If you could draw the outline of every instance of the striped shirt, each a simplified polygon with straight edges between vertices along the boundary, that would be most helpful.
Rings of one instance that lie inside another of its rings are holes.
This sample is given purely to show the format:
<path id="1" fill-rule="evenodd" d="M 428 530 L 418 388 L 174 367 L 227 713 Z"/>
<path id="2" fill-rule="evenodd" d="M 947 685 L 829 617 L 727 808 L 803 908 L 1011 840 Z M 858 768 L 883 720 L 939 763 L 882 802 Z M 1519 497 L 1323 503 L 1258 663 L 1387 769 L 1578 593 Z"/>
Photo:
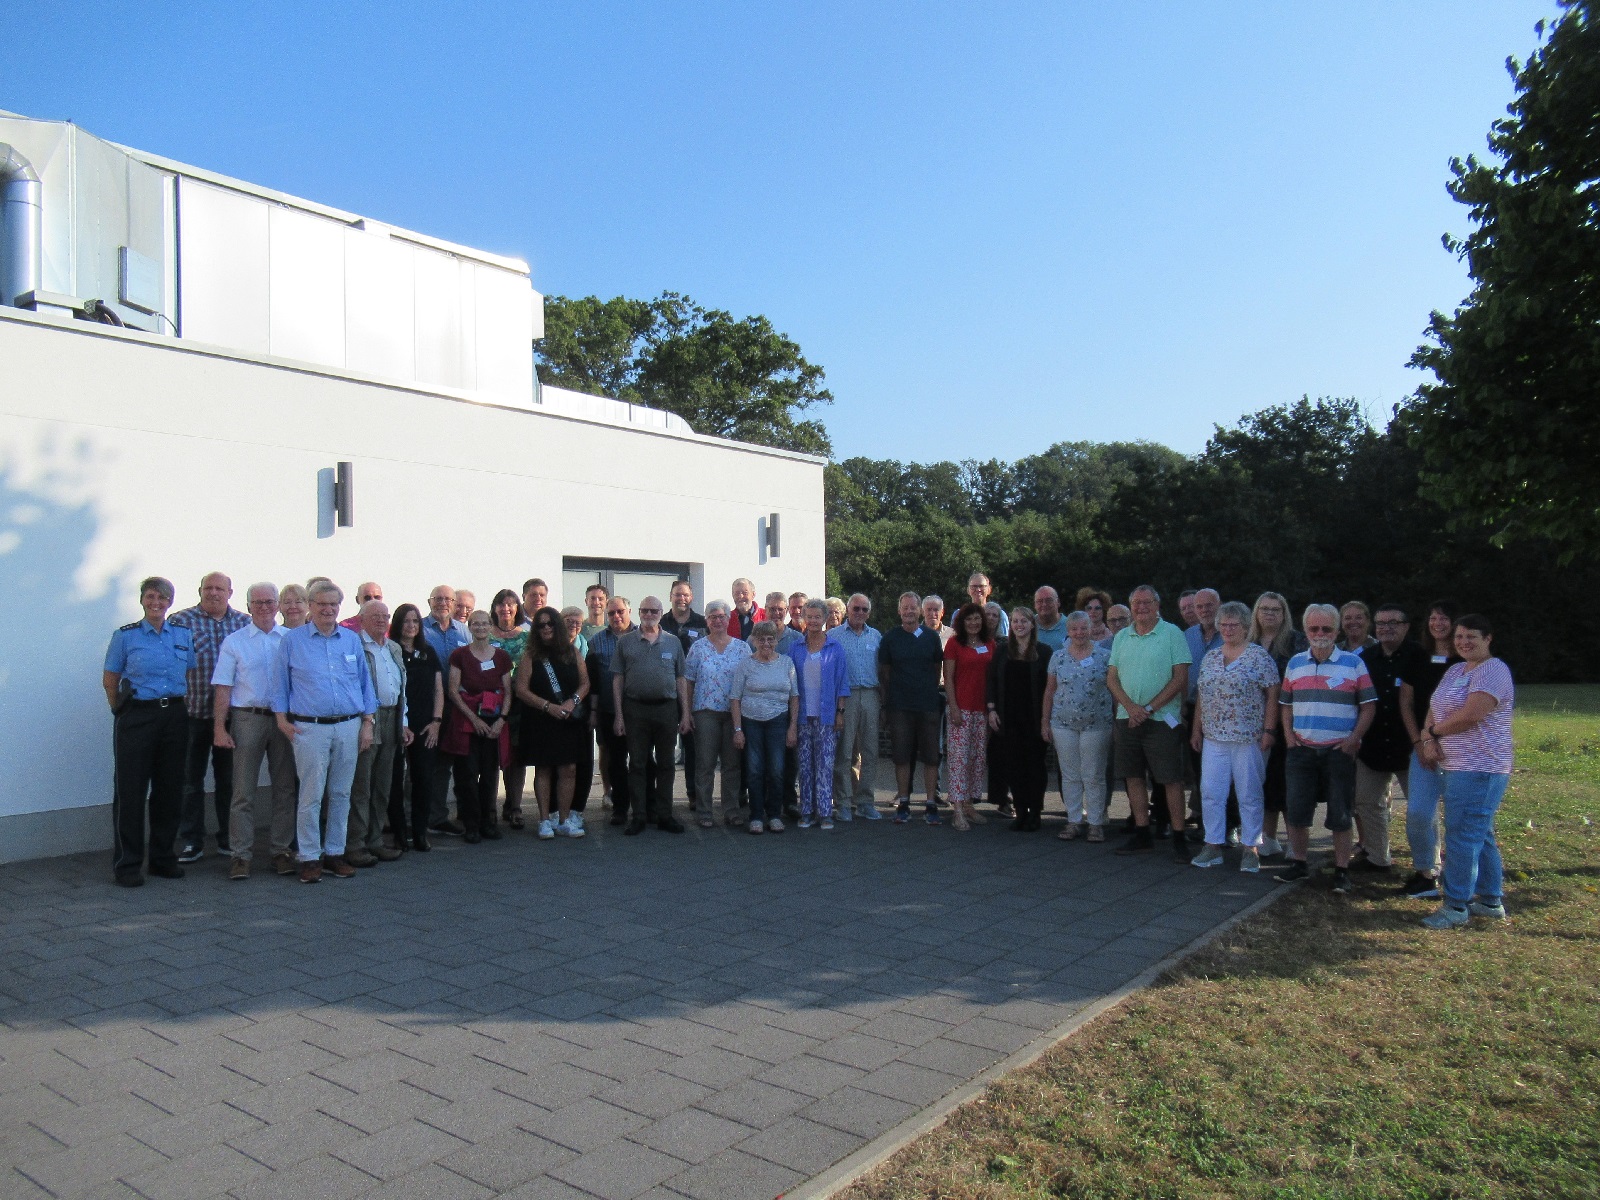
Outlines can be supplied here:
<path id="1" fill-rule="evenodd" d="M 1377 703 L 1377 695 L 1364 661 L 1358 653 L 1334 649 L 1326 662 L 1316 662 L 1310 650 L 1294 655 L 1286 666 L 1279 704 L 1292 707 L 1293 732 L 1297 740 L 1309 746 L 1323 747 L 1336 745 L 1352 735 L 1357 724 L 1360 705 Z"/>
<path id="2" fill-rule="evenodd" d="M 1483 692 L 1494 698 L 1497 705 L 1480 721 L 1467 731 L 1441 736 L 1439 740 L 1446 770 L 1505 774 L 1511 772 L 1513 763 L 1512 722 L 1514 688 L 1511 673 L 1503 660 L 1492 657 L 1473 667 L 1465 663 L 1457 663 L 1448 669 L 1433 694 L 1431 706 L 1435 724 L 1445 721 L 1460 713 L 1471 693 Z"/>

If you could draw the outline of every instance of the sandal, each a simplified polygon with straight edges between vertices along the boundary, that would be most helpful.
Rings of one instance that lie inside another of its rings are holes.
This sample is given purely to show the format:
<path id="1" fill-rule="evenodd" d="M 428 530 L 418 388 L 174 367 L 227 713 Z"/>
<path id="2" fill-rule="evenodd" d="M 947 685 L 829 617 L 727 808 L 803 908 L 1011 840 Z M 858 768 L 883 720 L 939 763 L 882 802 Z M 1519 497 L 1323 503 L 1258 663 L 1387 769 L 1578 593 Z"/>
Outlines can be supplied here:
<path id="1" fill-rule="evenodd" d="M 1097 825 L 1091 825 L 1088 830 L 1087 841 L 1091 843 L 1101 843 L 1105 841 L 1105 836 L 1104 827 Z"/>
<path id="2" fill-rule="evenodd" d="M 1080 835 L 1080 828 L 1078 824 L 1069 822 L 1063 830 L 1058 835 L 1059 840 L 1070 841 L 1078 839 Z"/>
<path id="3" fill-rule="evenodd" d="M 505 815 L 506 822 L 511 829 L 520 830 L 526 826 L 521 811 L 513 811 Z"/>

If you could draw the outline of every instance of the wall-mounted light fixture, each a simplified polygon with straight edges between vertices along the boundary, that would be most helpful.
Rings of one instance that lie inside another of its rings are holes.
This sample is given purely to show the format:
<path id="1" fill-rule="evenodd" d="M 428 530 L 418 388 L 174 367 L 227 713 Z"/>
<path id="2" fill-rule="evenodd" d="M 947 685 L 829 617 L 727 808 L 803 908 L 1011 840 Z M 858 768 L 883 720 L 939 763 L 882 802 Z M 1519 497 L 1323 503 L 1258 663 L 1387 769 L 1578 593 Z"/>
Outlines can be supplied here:
<path id="1" fill-rule="evenodd" d="M 337 465 L 335 491 L 335 503 L 338 527 L 353 527 L 353 463 L 341 460 Z"/>
<path id="2" fill-rule="evenodd" d="M 766 549 L 769 557 L 779 557 L 779 515 L 776 511 L 769 514 L 766 526 Z"/>
<path id="3" fill-rule="evenodd" d="M 317 535 L 319 539 L 332 537 L 338 527 L 353 527 L 353 464 L 347 461 L 338 463 L 336 468 L 321 468 L 317 474 Z"/>

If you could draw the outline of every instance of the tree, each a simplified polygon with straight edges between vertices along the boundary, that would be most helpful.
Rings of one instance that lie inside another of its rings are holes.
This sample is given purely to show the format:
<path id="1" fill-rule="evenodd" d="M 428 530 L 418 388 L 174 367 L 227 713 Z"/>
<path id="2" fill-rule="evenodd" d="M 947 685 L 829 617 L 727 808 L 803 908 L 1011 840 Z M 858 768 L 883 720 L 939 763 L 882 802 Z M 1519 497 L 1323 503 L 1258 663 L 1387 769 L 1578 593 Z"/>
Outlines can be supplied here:
<path id="1" fill-rule="evenodd" d="M 683 417 L 697 432 L 810 453 L 827 454 L 831 444 L 822 422 L 800 416 L 809 408 L 833 402 L 820 367 L 806 361 L 797 344 L 760 315 L 736 319 L 725 311 L 703 309 L 687 297 L 669 291 L 654 300 L 547 297 L 545 338 L 536 344 L 541 382 L 660 408 Z"/>
<path id="2" fill-rule="evenodd" d="M 1600 552 L 1600 405 L 1595 404 L 1600 371 L 1600 32 L 1589 0 L 1562 0 L 1564 11 L 1526 64 L 1508 61 L 1518 94 L 1488 138 L 1494 162 L 1452 160 L 1450 194 L 1468 207 L 1475 229 L 1463 240 L 1446 237 L 1445 246 L 1465 259 L 1476 286 L 1452 316 L 1433 313 L 1425 343 L 1410 362 L 1433 373 L 1438 382 L 1424 384 L 1399 418 L 1421 456 L 1423 490 L 1461 524 L 1490 527 L 1497 545 L 1519 539 L 1548 538 L 1564 559 Z"/>

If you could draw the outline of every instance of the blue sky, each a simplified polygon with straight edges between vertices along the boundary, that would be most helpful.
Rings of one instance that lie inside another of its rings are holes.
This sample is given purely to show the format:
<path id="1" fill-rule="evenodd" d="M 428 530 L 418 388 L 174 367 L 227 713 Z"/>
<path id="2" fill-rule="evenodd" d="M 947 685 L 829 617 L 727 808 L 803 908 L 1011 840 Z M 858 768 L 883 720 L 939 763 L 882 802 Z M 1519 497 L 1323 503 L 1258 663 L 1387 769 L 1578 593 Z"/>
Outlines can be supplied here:
<path id="1" fill-rule="evenodd" d="M 1417 3 L 1259 4 L 425 4 L 5 5 L 0 108 L 77 122 L 98 135 L 470 245 L 524 256 L 544 293 L 650 296 L 668 288 L 736 314 L 765 313 L 826 371 L 837 402 L 823 414 L 839 457 L 1014 458 L 1061 440 L 1150 439 L 1195 452 L 1217 424 L 1305 393 L 1359 397 L 1379 420 L 1418 383 L 1405 364 L 1433 308 L 1456 305 L 1469 281 L 1438 238 L 1466 229 L 1465 212 L 1444 193 L 1449 156 L 1477 151 L 1513 93 L 1503 62 L 1535 47 L 1534 22 L 1558 12 L 1554 0 L 1437 0 Z"/>

